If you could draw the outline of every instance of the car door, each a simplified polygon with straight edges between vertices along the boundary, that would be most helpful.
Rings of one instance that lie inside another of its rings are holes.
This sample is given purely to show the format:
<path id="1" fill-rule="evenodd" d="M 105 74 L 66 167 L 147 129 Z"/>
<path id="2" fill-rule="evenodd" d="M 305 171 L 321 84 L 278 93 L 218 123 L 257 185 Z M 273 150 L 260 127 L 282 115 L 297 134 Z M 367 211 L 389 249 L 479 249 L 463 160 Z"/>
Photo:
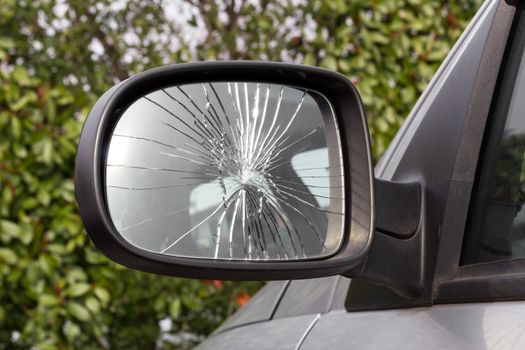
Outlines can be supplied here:
<path id="1" fill-rule="evenodd" d="M 300 345 L 313 326 L 323 314 L 344 308 L 344 303 L 350 279 L 340 276 L 333 276 L 324 278 L 290 281 L 280 281 L 270 282 L 257 293 L 246 306 L 239 310 L 233 317 L 228 320 L 211 336 L 197 348 L 201 349 L 233 349 L 237 348 L 256 349 L 295 349 Z"/>
<path id="2" fill-rule="evenodd" d="M 448 197 L 443 212 L 439 218 L 434 218 L 438 223 L 439 242 L 432 282 L 432 306 L 400 308 L 389 310 L 376 310 L 388 307 L 389 295 L 376 293 L 377 297 L 372 296 L 370 291 L 360 287 L 352 293 L 352 281 L 346 303 L 346 309 L 328 313 L 319 319 L 302 344 L 301 349 L 337 348 L 382 349 L 410 348 L 461 349 L 520 349 L 525 347 L 525 227 L 525 92 L 525 18 L 519 6 L 510 28 L 501 66 L 489 68 L 483 65 L 488 55 L 498 62 L 497 51 L 492 51 L 495 38 L 494 26 L 488 33 L 484 52 L 481 56 L 467 111 L 461 128 L 452 122 L 448 125 L 461 131 L 454 157 L 451 180 L 436 186 L 436 196 Z M 482 92 L 483 76 L 490 91 L 490 71 L 498 70 L 498 76 L 494 91 Z M 392 169 L 392 162 L 388 158 L 379 172 L 397 174 L 406 170 L 400 168 Z M 490 106 L 486 115 L 476 103 L 483 96 L 491 95 Z M 450 129 L 448 135 L 435 127 L 436 136 L 447 142 L 455 131 Z M 444 155 L 436 147 L 436 152 L 427 155 L 430 159 Z M 501 9 L 495 10 L 494 21 L 501 20 Z M 409 153 L 414 141 L 409 140 L 406 148 Z M 361 300 L 366 301 L 366 311 L 362 311 Z M 424 131 L 420 129 L 414 133 L 416 139 Z M 474 151 L 477 138 L 483 142 Z M 431 115 L 427 113 L 422 121 L 422 126 Z M 438 164 L 446 168 L 447 160 Z M 453 113 L 454 117 L 462 117 L 461 113 Z M 379 299 L 374 311 L 374 299 Z M 506 36 L 502 31 L 496 37 Z M 395 307 L 395 297 L 390 304 Z M 422 148 L 429 148 L 422 142 Z M 444 144 L 442 148 L 453 147 Z"/>

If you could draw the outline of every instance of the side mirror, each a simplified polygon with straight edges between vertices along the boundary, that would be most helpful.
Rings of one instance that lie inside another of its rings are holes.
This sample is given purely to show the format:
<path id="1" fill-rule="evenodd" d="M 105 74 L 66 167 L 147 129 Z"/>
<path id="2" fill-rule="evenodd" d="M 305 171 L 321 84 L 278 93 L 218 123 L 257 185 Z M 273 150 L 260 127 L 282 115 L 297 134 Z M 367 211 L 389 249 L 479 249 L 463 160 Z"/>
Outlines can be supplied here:
<path id="1" fill-rule="evenodd" d="M 108 257 L 128 267 L 161 274 L 197 278 L 267 280 L 309 278 L 345 273 L 362 263 L 370 248 L 375 227 L 374 184 L 369 136 L 362 104 L 357 91 L 348 79 L 339 74 L 316 68 L 282 63 L 222 61 L 165 66 L 139 74 L 117 85 L 104 94 L 90 112 L 81 134 L 76 167 L 76 194 L 81 216 L 88 234 L 94 242 Z"/>

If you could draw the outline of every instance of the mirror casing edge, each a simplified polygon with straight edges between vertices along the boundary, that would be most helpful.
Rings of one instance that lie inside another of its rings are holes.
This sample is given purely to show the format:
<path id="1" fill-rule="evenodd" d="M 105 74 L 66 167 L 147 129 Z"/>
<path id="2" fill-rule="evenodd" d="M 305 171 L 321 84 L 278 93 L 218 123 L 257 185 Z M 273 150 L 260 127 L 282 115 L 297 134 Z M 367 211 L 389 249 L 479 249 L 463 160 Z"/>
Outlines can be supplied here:
<path id="1" fill-rule="evenodd" d="M 118 84 L 106 92 L 97 102 L 90 112 L 82 130 L 76 162 L 76 193 L 79 210 L 87 232 L 96 245 L 106 255 L 117 262 L 134 269 L 166 275 L 195 278 L 239 280 L 268 280 L 312 278 L 344 273 L 358 266 L 366 255 L 371 246 L 375 219 L 373 175 L 369 136 L 363 106 L 357 91 L 347 78 L 337 73 L 318 68 L 285 63 L 246 61 L 217 61 L 172 65 L 156 68 L 137 75 Z M 196 259 L 162 255 L 145 251 L 130 245 L 116 230 L 109 216 L 103 188 L 103 161 L 108 145 L 108 138 L 122 111 L 141 95 L 162 87 L 183 83 L 227 80 L 259 81 L 303 87 L 322 93 L 332 104 L 339 126 L 344 165 L 345 181 L 346 215 L 342 248 L 330 258 L 316 260 L 267 262 Z"/>

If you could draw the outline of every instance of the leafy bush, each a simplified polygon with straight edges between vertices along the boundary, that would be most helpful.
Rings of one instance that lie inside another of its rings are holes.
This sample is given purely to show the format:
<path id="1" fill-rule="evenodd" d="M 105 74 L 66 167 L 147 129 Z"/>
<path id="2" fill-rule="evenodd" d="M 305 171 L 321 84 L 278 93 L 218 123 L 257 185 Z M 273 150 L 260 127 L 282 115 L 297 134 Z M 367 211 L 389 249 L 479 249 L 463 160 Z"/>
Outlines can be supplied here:
<path id="1" fill-rule="evenodd" d="M 6 0 L 0 2 L 0 286 L 0 349 L 34 348 L 43 349 L 96 348 L 185 348 L 208 334 L 252 294 L 261 283 L 240 283 L 169 278 L 129 270 L 107 260 L 91 243 L 83 231 L 75 204 L 73 174 L 76 146 L 83 121 L 96 98 L 113 83 L 144 69 L 166 63 L 202 59 L 238 58 L 297 61 L 337 70 L 351 78 L 358 87 L 367 108 L 376 157 L 380 155 L 439 64 L 479 5 L 479 0 L 464 1 L 460 6 L 454 1 L 342 0 L 260 1 L 157 0 L 123 1 L 48 1 Z M 160 329 L 160 320 L 172 327 Z"/>

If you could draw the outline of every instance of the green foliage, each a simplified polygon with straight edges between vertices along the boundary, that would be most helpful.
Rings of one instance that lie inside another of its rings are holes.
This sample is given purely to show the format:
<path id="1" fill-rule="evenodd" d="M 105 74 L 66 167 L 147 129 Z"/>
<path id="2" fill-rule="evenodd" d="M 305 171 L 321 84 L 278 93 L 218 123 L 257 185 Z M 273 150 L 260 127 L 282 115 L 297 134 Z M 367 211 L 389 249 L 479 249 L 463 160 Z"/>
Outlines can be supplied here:
<path id="1" fill-rule="evenodd" d="M 73 168 L 77 142 L 82 122 L 87 111 L 84 106 L 76 104 L 76 97 L 62 86 L 51 88 L 42 83 L 40 79 L 30 76 L 24 68 L 16 66 L 10 71 L 0 70 L 0 132 L 2 139 L 0 145 L 1 189 L 0 280 L 3 287 L 0 291 L 0 342 L 7 348 L 36 346 L 41 349 L 70 347 L 153 348 L 159 335 L 158 321 L 168 317 L 173 318 L 174 332 L 191 332 L 198 336 L 211 332 L 227 315 L 231 296 L 252 291 L 256 284 L 240 285 L 229 283 L 215 287 L 200 281 L 176 279 L 151 275 L 129 270 L 108 261 L 89 241 L 83 231 L 74 201 Z M 11 344 L 13 330 L 19 333 L 19 340 Z"/>
<path id="2" fill-rule="evenodd" d="M 226 22 L 206 21 L 208 37 L 198 48 L 197 57 L 201 59 L 217 58 L 289 60 L 339 71 L 350 78 L 358 88 L 366 108 L 373 142 L 373 153 L 376 160 L 382 154 L 420 94 L 481 3 L 481 0 L 458 1 L 446 0 L 433 1 L 411 0 L 361 0 L 357 1 L 339 0 L 306 0 L 278 2 L 259 1 L 257 7 L 250 2 L 236 12 L 227 8 L 225 12 Z M 204 19 L 219 13 L 217 3 L 197 6 Z"/>
<path id="3" fill-rule="evenodd" d="M 84 232 L 75 206 L 73 173 L 76 146 L 83 121 L 96 98 L 113 83 L 152 66 L 195 59 L 259 59 L 296 61 L 337 70 L 351 78 L 361 93 L 368 113 L 376 157 L 381 154 L 433 73 L 478 7 L 480 0 L 465 1 L 460 5 L 453 1 L 383 0 L 230 1 L 188 0 L 184 2 L 163 0 L 114 1 L 72 0 L 54 1 L 3 0 L 0 7 L 0 349 L 33 348 L 42 349 L 102 348 L 121 349 L 184 348 L 208 334 L 252 294 L 261 284 L 189 280 L 164 277 L 129 270 L 107 260 L 91 243 Z M 171 342 L 159 327 L 159 320 L 171 320 L 173 326 L 167 332 L 178 337 L 180 343 Z M 187 14 L 169 15 L 174 8 Z M 187 37 L 188 32 L 205 34 Z"/>

